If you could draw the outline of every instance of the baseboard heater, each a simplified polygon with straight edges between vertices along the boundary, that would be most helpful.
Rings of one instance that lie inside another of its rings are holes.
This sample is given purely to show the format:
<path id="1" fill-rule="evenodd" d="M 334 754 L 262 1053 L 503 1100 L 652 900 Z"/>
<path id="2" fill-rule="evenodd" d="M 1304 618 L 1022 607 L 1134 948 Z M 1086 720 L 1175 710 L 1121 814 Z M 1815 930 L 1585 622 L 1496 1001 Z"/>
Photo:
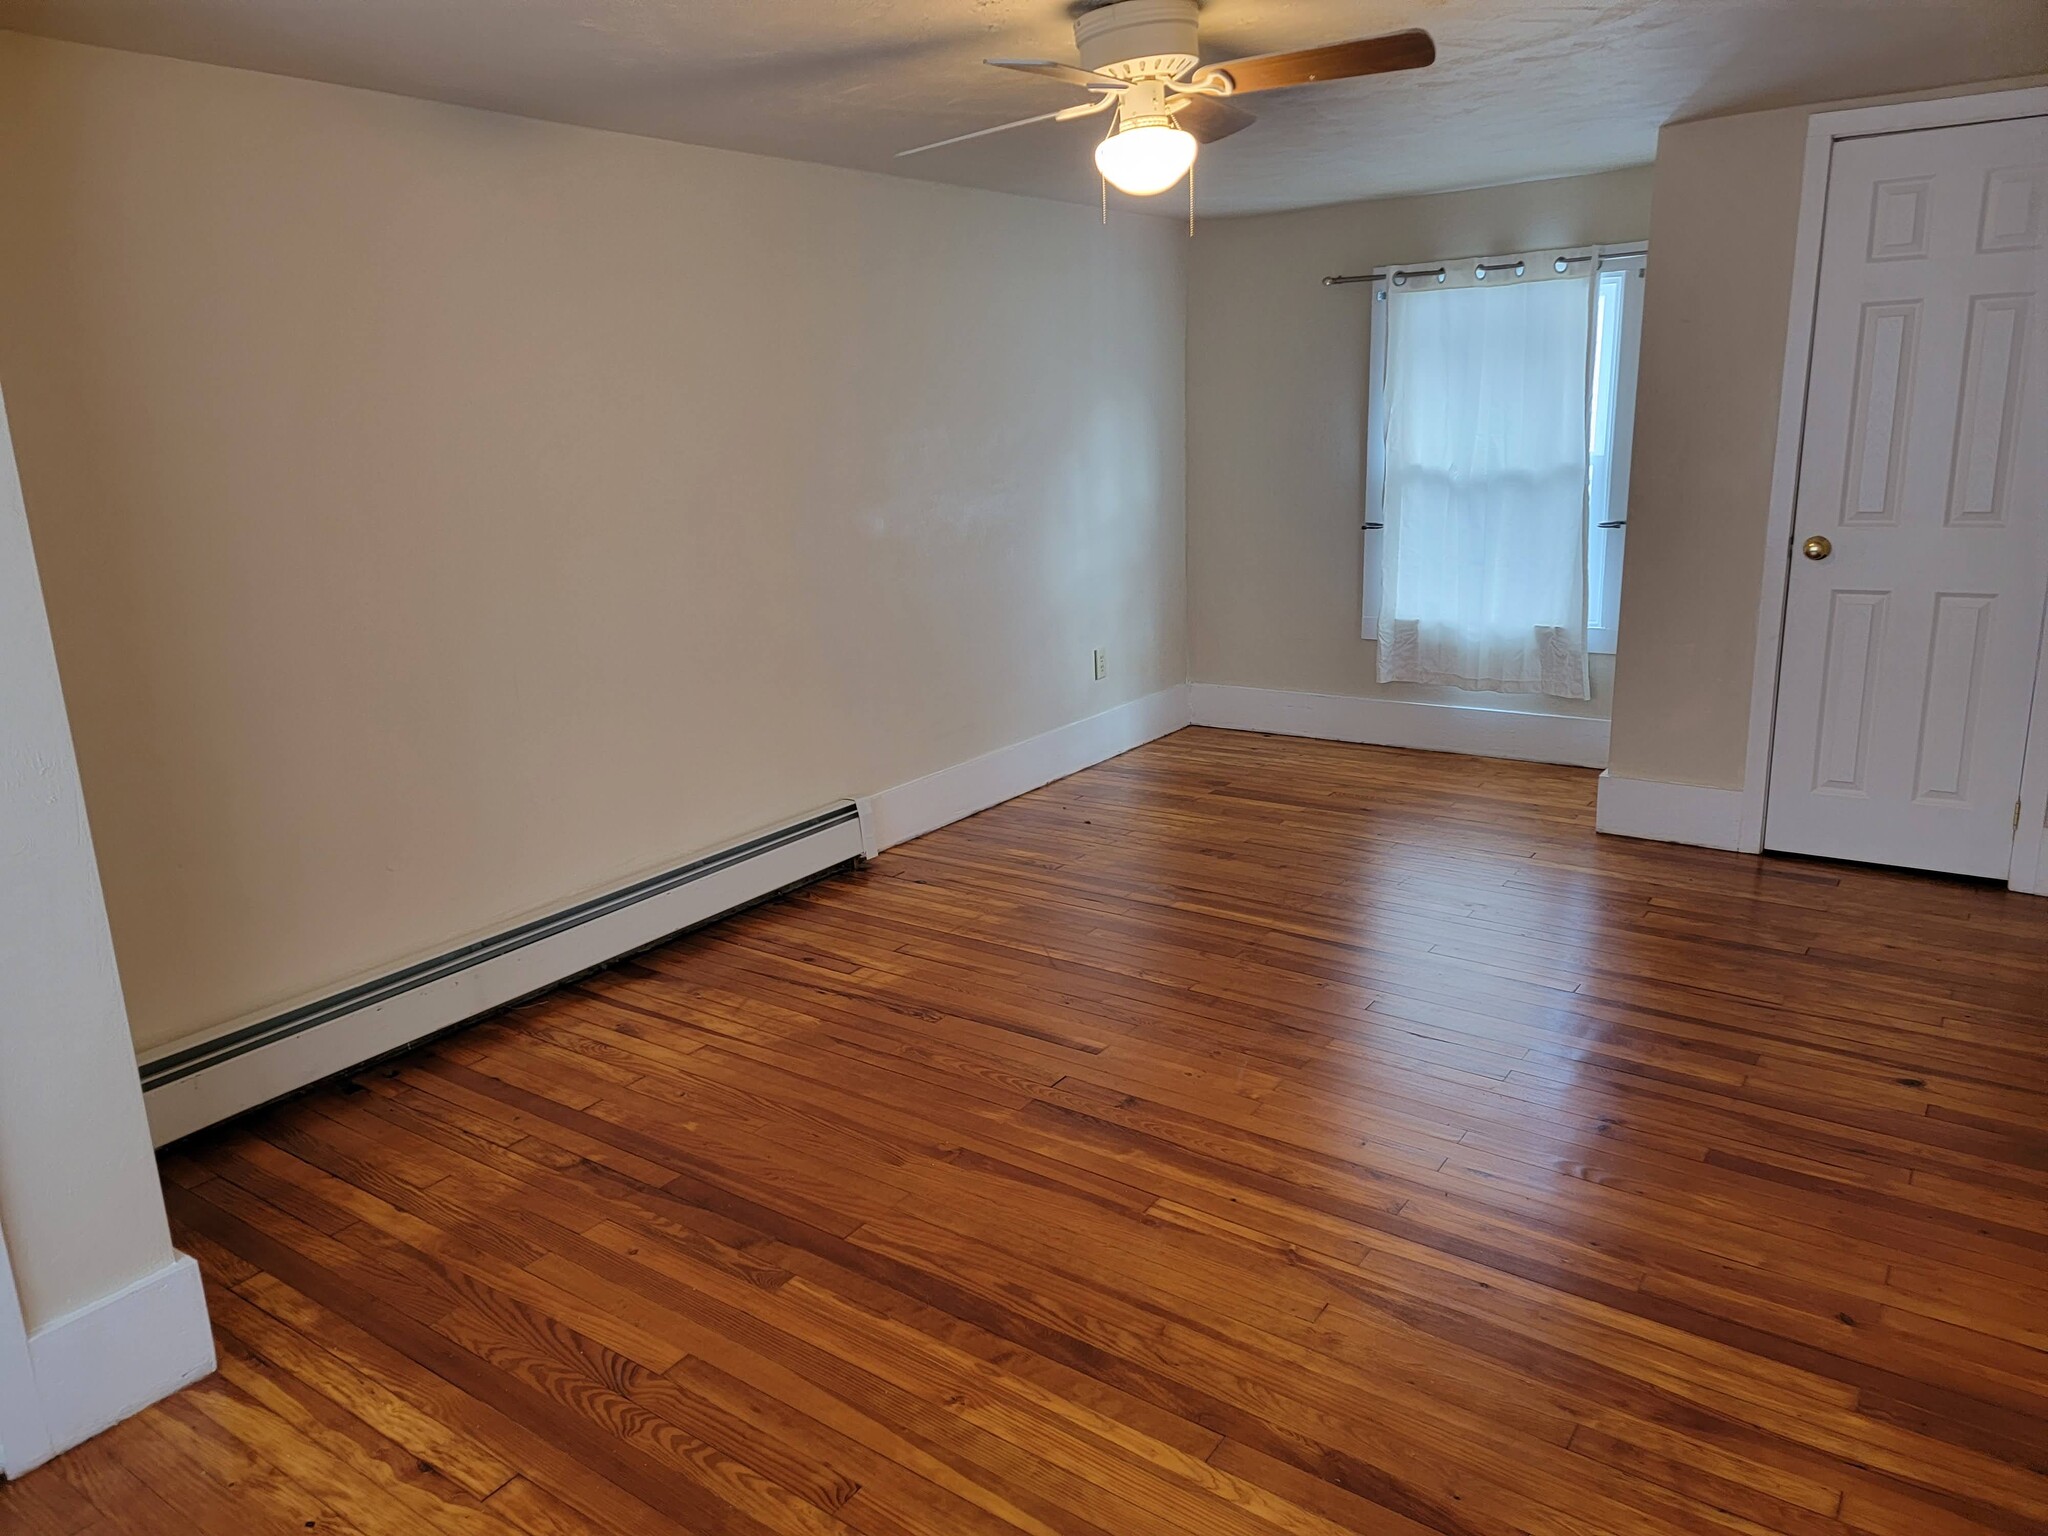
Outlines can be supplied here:
<path id="1" fill-rule="evenodd" d="M 140 1065 L 152 1138 L 158 1146 L 479 1017 L 678 934 L 873 855 L 864 806 L 845 802 L 721 848 L 670 869 L 278 1014 L 146 1055 Z"/>

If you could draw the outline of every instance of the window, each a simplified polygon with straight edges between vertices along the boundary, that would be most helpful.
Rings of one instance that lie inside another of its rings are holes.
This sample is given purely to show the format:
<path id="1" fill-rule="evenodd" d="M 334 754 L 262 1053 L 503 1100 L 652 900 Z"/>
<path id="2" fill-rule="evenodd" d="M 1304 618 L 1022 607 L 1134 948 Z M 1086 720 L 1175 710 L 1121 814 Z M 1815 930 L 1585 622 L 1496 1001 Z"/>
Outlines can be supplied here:
<path id="1" fill-rule="evenodd" d="M 1586 649 L 1611 654 L 1615 646 L 1625 539 L 1645 256 L 1637 249 L 1551 253 L 1489 259 L 1483 265 L 1496 284 L 1511 283 L 1520 269 L 1550 270 L 1557 259 L 1596 260 L 1590 323 L 1585 334 L 1590 353 L 1585 496 Z M 1388 294 L 1393 272 L 1375 284 L 1369 381 L 1363 636 L 1376 639 L 1380 633 L 1380 602 L 1390 541 L 1386 515 L 1389 410 L 1388 339 Z M 1399 270 L 1403 281 L 1429 285 L 1421 293 L 1478 287 L 1480 263 L 1469 261 Z M 1402 367 L 1402 388 L 1414 392 L 1454 388 L 1455 366 L 1434 376 L 1428 368 Z M 1446 345 L 1450 331 L 1418 326 L 1421 345 Z M 1429 403 L 1410 399 L 1411 408 Z"/>
<path id="2" fill-rule="evenodd" d="M 1598 279 L 1591 406 L 1588 507 L 1588 649 L 1611 655 L 1615 648 L 1626 527 L 1645 257 L 1631 256 L 1605 261 Z"/>

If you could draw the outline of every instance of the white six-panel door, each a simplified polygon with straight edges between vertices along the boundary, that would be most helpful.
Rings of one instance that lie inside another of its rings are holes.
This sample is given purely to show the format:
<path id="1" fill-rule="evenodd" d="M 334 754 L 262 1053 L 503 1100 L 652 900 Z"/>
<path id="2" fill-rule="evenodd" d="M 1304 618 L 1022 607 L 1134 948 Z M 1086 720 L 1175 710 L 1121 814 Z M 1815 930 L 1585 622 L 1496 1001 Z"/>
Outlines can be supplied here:
<path id="1" fill-rule="evenodd" d="M 2048 117 L 1859 138 L 1837 144 L 1830 172 L 1764 841 L 1772 849 L 2002 878 L 2007 874 L 2048 583 Z"/>

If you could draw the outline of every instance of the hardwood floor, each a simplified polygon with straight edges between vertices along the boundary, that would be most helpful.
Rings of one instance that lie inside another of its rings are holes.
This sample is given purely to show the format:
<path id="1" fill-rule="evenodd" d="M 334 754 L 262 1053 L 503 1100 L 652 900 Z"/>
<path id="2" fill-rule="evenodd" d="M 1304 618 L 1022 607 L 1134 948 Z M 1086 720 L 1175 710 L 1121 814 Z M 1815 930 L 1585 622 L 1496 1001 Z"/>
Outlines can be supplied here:
<path id="1" fill-rule="evenodd" d="M 164 1161 L 177 1235 L 209 1277 L 221 1372 L 0 1494 L 0 1530 L 27 1533 L 832 1533 L 896 1536 L 1717 1532 L 1893 1536 L 2048 1532 L 2048 901 L 1943 879 L 1594 838 L 1592 773 L 1191 729 L 172 1153 Z"/>

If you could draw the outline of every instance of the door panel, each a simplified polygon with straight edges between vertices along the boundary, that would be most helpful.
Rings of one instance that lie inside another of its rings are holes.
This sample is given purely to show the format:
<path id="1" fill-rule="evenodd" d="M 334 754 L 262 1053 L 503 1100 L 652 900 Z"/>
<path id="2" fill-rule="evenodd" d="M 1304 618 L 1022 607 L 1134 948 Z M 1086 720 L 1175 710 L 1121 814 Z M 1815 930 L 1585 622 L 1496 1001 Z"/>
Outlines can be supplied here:
<path id="1" fill-rule="evenodd" d="M 1919 758 L 1915 775 L 1914 801 L 1967 802 L 1969 795 L 1969 755 L 1984 678 L 1984 659 L 1994 594 L 1944 594 L 1936 596 L 1919 734 Z"/>
<path id="2" fill-rule="evenodd" d="M 1963 393 L 1959 411 L 1949 522 L 2002 522 L 2002 492 L 2009 480 L 2021 373 L 2018 366 L 2029 306 L 2026 296 L 1973 297 L 1966 331 Z"/>
<path id="3" fill-rule="evenodd" d="M 1816 790 L 1859 795 L 1864 793 L 1877 666 L 1881 653 L 1888 592 L 1837 592 L 1830 595 L 1830 612 L 1820 698 L 1821 712 L 1814 784 Z"/>
<path id="4" fill-rule="evenodd" d="M 1851 439 L 1841 522 L 1896 522 L 1906 438 L 1905 413 L 1911 394 L 1920 305 L 1916 303 L 1867 305 L 1863 308 L 1856 393 L 1851 410 Z"/>
<path id="5" fill-rule="evenodd" d="M 1823 534 L 1832 547 L 1816 560 L 1793 555 L 1764 843 L 1774 849 L 1998 877 L 2006 875 L 2048 579 L 2048 118 L 1847 140 L 1831 165 L 1794 540 Z"/>
<path id="6" fill-rule="evenodd" d="M 1978 250 L 1984 253 L 2038 249 L 2048 234 L 2048 167 L 2004 167 L 1988 173 L 1986 187 Z"/>

